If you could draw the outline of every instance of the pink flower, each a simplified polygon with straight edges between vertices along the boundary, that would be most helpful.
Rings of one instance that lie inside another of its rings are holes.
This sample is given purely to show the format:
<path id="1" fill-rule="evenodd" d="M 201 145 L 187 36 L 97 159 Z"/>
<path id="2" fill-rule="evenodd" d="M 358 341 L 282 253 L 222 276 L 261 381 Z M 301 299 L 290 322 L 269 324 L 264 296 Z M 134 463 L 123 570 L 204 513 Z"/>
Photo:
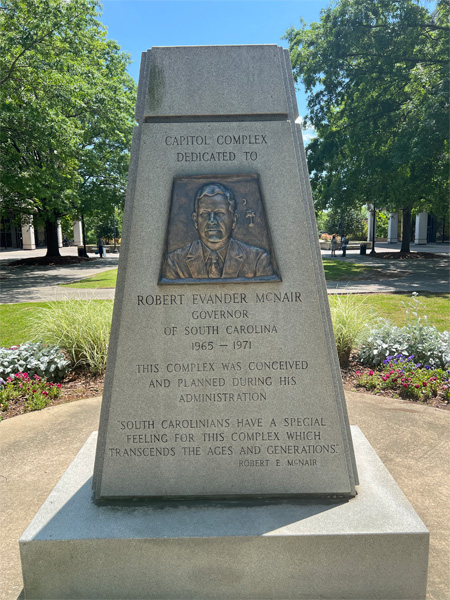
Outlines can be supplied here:
<path id="1" fill-rule="evenodd" d="M 368 374 L 371 376 L 373 376 L 374 375 L 374 371 L 372 370 L 370 370 Z"/>
<path id="2" fill-rule="evenodd" d="M 415 387 L 416 388 L 420 388 L 420 384 L 415 384 L 414 388 Z"/>
<path id="3" fill-rule="evenodd" d="M 34 378 L 36 381 L 40 381 L 42 379 L 36 374 L 35 373 Z"/>
<path id="4" fill-rule="evenodd" d="M 56 384 L 56 387 L 61 388 L 62 388 L 62 385 L 60 384 Z"/>
<path id="5" fill-rule="evenodd" d="M 48 395 L 48 392 L 44 391 L 41 393 L 46 396 Z"/>
<path id="6" fill-rule="evenodd" d="M 426 381 L 423 381 L 423 387 L 426 387 L 428 385 Z"/>
<path id="7" fill-rule="evenodd" d="M 404 388 L 407 388 L 409 386 L 405 383 L 402 384 Z"/>

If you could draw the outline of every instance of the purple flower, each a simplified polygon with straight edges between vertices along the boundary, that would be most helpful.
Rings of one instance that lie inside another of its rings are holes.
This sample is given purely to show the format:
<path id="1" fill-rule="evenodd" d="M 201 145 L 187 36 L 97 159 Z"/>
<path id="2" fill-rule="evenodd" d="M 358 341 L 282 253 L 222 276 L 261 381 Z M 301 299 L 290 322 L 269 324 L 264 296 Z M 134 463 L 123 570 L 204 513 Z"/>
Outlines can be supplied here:
<path id="1" fill-rule="evenodd" d="M 0 380 L 0 385 L 5 385 L 6 383 L 1 377 Z"/>

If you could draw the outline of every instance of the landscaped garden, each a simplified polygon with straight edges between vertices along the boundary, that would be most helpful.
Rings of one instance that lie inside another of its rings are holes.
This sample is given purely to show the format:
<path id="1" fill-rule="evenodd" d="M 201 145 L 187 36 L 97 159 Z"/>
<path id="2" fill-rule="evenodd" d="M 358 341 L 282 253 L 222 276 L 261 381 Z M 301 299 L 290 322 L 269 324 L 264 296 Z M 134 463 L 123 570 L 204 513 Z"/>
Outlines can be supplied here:
<path id="1" fill-rule="evenodd" d="M 357 295 L 344 294 L 329 297 L 336 343 L 345 387 L 429 404 L 441 408 L 449 408 L 449 364 L 450 294 L 409 296 L 403 294 Z M 100 395 L 103 387 L 113 302 L 109 300 L 68 300 L 43 303 L 0 304 L 0 319 L 3 325 L 0 337 L 0 416 L 6 418 L 54 404 Z"/>

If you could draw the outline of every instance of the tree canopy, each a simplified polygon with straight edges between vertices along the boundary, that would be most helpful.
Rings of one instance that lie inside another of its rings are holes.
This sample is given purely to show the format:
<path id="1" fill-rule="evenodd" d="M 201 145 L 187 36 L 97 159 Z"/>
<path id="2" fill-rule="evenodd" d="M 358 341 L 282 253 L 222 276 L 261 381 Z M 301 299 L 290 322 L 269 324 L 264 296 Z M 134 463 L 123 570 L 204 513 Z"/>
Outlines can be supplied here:
<path id="1" fill-rule="evenodd" d="M 404 210 L 402 250 L 409 251 L 411 211 L 414 207 L 422 207 L 439 215 L 447 209 L 448 190 L 449 120 L 449 32 L 450 0 L 439 0 L 433 13 L 416 0 L 338 0 L 322 13 L 320 21 L 309 26 L 303 21 L 300 29 L 291 28 L 286 34 L 290 48 L 294 77 L 305 85 L 308 96 L 306 122 L 315 128 L 317 135 L 306 148 L 317 208 L 352 206 L 368 203 L 393 211 Z"/>
<path id="2" fill-rule="evenodd" d="M 0 177 L 0 195 L 2 211 L 12 211 L 16 214 L 36 214 L 46 227 L 48 255 L 57 254 L 56 223 L 64 214 L 75 217 L 100 207 L 112 213 L 113 207 L 123 202 L 130 144 L 134 120 L 135 83 L 125 70 L 130 59 L 114 41 L 107 39 L 105 29 L 99 21 L 99 3 L 95 0 L 0 0 L 0 28 L 2 35 L 0 43 L 0 96 L 1 108 L 0 157 L 3 167 Z"/>

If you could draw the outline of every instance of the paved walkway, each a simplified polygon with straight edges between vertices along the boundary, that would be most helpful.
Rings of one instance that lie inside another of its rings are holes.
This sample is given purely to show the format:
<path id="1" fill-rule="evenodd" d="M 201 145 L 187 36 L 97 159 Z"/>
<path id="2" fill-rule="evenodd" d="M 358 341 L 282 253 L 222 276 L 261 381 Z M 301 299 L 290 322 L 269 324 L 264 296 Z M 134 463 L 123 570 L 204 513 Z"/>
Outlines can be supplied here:
<path id="1" fill-rule="evenodd" d="M 86 299 L 90 298 L 103 299 L 114 299 L 115 289 L 79 289 L 63 287 L 60 284 L 71 283 L 89 276 L 118 267 L 119 254 L 107 254 L 106 258 L 101 258 L 94 254 L 88 254 L 92 261 L 72 265 L 60 266 L 10 267 L 10 263 L 19 259 L 42 256 L 47 252 L 44 248 L 33 251 L 13 250 L 0 252 L 0 303 L 10 303 L 48 301 L 69 298 Z M 60 248 L 61 255 L 77 255 L 77 248 Z"/>
<path id="2" fill-rule="evenodd" d="M 449 434 L 450 412 L 393 399 L 352 392 L 346 392 L 350 423 L 359 426 L 430 532 L 431 538 L 427 600 L 448 600 L 450 596 L 450 572 L 448 568 L 450 508 L 450 439 Z M 21 570 L 18 540 L 53 488 L 91 433 L 98 428 L 101 398 L 94 398 L 49 408 L 17 417 L 0 423 L 0 495 L 2 499 L 0 513 L 0 599 L 5 600 L 23 599 Z"/>
<path id="3" fill-rule="evenodd" d="M 88 263 L 63 266 L 21 267 L 10 267 L 9 263 L 16 260 L 33 256 L 44 256 L 45 248 L 34 251 L 12 250 L 0 251 L 0 303 L 8 303 L 46 301 L 68 298 L 80 298 L 114 299 L 115 289 L 75 289 L 60 286 L 64 283 L 68 283 L 117 267 L 120 254 L 108 254 L 103 260 L 94 254 L 88 255 L 93 259 Z M 421 292 L 425 291 L 439 293 L 450 291 L 450 244 L 435 244 L 425 246 L 411 247 L 415 250 L 442 254 L 441 259 L 393 261 L 385 260 L 369 255 L 359 255 L 359 250 L 349 250 L 346 258 L 342 258 L 340 250 L 335 260 L 371 265 L 378 270 L 367 279 L 333 282 L 327 282 L 328 293 L 362 293 Z M 377 242 L 377 251 L 399 251 L 400 246 Z M 61 248 L 61 254 L 66 255 L 76 254 L 77 248 Z M 322 251 L 322 256 L 330 258 L 330 251 Z"/>

